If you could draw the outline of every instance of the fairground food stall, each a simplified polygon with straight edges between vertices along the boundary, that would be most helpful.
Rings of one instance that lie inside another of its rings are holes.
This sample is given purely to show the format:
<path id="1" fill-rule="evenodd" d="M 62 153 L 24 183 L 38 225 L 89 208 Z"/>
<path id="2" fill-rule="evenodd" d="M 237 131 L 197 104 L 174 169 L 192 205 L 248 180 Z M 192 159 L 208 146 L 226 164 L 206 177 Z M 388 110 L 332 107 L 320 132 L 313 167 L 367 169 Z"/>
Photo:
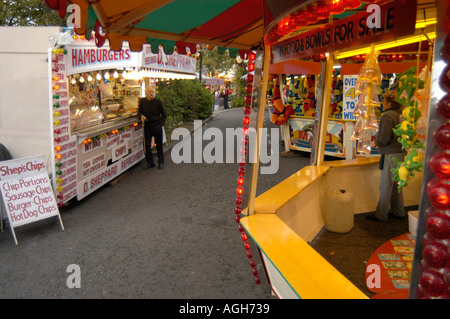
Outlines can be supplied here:
<path id="1" fill-rule="evenodd" d="M 4 71 L 11 76 L 2 82 L 4 106 L 1 110 L 4 121 L 0 130 L 2 142 L 14 159 L 43 154 L 58 205 L 62 206 L 73 198 L 80 200 L 124 172 L 144 158 L 142 124 L 137 115 L 138 103 L 146 86 L 153 86 L 158 90 L 158 81 L 176 79 L 195 79 L 196 58 L 178 54 L 167 55 L 158 45 L 153 51 L 148 43 L 141 52 L 132 51 L 127 44 L 117 51 L 111 50 L 106 39 L 103 47 L 97 47 L 94 39 L 88 41 L 82 36 L 76 36 L 70 28 L 64 29 L 57 27 L 3 27 L 0 32 L 7 43 L 17 43 L 13 46 L 5 44 L 2 48 L 0 57 Z M 13 106 L 16 112 L 10 112 Z"/>
<path id="2" fill-rule="evenodd" d="M 436 19 L 420 18 L 420 14 L 428 5 L 419 1 L 337 1 L 305 1 L 237 0 L 213 5 L 205 0 L 202 5 L 215 13 L 208 13 L 197 7 L 193 10 L 178 0 L 161 2 L 142 1 L 112 4 L 73 0 L 81 8 L 82 25 L 77 31 L 80 35 L 100 24 L 114 48 L 119 49 L 125 40 L 137 51 L 142 50 L 143 42 L 181 48 L 198 43 L 210 44 L 231 49 L 230 53 L 247 52 L 248 60 L 247 92 L 243 121 L 243 134 L 247 134 L 250 128 L 262 128 L 271 65 L 299 60 L 317 54 L 325 54 L 326 60 L 320 63 L 319 77 L 313 131 L 313 147 L 311 151 L 311 164 L 260 196 L 255 197 L 259 165 L 257 161 L 248 168 L 243 158 L 239 166 L 234 212 L 256 283 L 261 282 L 250 251 L 249 236 L 253 239 L 262 255 L 273 290 L 281 298 L 365 298 L 367 297 L 307 244 L 324 225 L 324 217 L 320 206 L 328 201 L 322 190 L 337 183 L 355 196 L 352 213 L 373 211 L 377 202 L 379 175 L 377 157 L 360 158 L 329 163 L 324 162 L 325 141 L 333 66 L 346 56 L 373 53 L 369 44 L 374 44 L 373 52 L 402 45 L 403 40 L 417 42 L 429 41 L 433 50 L 432 79 L 438 79 L 444 66 L 437 66 L 445 37 L 442 28 L 447 6 L 442 0 L 438 5 Z M 444 297 L 448 288 L 448 273 L 444 272 L 442 263 L 429 264 L 430 258 L 422 258 L 422 250 L 446 254 L 444 249 L 433 249 L 437 244 L 422 246 L 422 237 L 426 231 L 429 239 L 448 240 L 448 215 L 441 210 L 447 206 L 440 206 L 439 216 L 432 215 L 433 219 L 443 221 L 432 235 L 430 227 L 425 228 L 425 212 L 430 206 L 424 193 L 429 178 L 428 165 L 431 152 L 436 150 L 431 136 L 446 121 L 436 115 L 436 104 L 444 95 L 436 81 L 432 81 L 429 120 L 434 125 L 427 125 L 425 161 L 422 188 L 420 172 L 414 171 L 416 177 L 408 179 L 404 189 L 406 206 L 420 202 L 420 211 L 410 297 Z M 434 204 L 447 204 L 448 194 L 445 183 L 435 181 L 430 187 Z M 361 151 L 368 152 L 367 143 L 370 139 L 370 135 L 356 135 Z M 312 74 L 305 71 L 275 71 L 278 74 Z M 368 122 L 361 118 L 363 126 L 376 123 L 376 116 L 370 116 Z M 445 125 L 438 134 L 440 144 L 445 139 Z M 59 8 L 59 1 L 46 1 L 54 10 Z M 247 138 L 242 138 L 242 155 L 246 154 Z M 441 108 L 447 117 L 447 103 L 444 99 Z M 448 77 L 442 79 L 444 90 L 448 90 Z M 377 5 L 366 12 L 368 3 Z M 372 107 L 375 100 L 369 100 L 366 106 Z M 280 104 L 281 110 L 276 116 L 280 117 L 285 107 Z M 416 163 L 421 156 L 415 156 L 411 163 Z M 231 25 L 223 23 L 232 20 L 237 23 Z M 181 11 L 185 19 L 178 19 Z M 264 43 L 259 42 L 264 33 Z M 428 6 L 436 7 L 437 1 Z M 370 13 L 376 14 L 369 20 Z M 349 50 L 363 50 L 357 53 Z"/>

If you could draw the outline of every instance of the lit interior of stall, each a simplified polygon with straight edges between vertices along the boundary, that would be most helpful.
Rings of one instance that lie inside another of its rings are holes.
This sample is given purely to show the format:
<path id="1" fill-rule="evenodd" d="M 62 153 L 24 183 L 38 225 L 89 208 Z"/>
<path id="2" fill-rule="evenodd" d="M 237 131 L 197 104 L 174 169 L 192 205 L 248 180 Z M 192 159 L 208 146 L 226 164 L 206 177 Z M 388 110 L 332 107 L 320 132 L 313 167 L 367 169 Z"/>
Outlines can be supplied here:
<path id="1" fill-rule="evenodd" d="M 362 74 L 367 56 L 375 54 L 375 61 L 380 76 L 387 81 L 384 91 L 395 86 L 399 95 L 409 103 L 412 96 L 420 90 L 414 89 L 423 70 L 422 94 L 427 94 L 425 85 L 429 85 L 437 17 L 435 4 L 423 4 L 419 1 L 414 33 L 392 39 L 361 43 L 355 47 L 320 52 L 313 55 L 290 59 L 270 65 L 270 73 L 283 75 L 278 83 L 284 87 L 285 106 L 289 103 L 295 103 L 296 93 L 294 88 L 297 83 L 302 90 L 297 91 L 298 102 L 294 106 L 295 114 L 292 118 L 311 118 L 316 127 L 317 143 L 313 143 L 317 151 L 316 160 L 311 155 L 311 164 L 256 198 L 246 211 L 241 223 L 260 248 L 274 292 L 280 298 L 367 298 L 364 294 L 307 244 L 311 241 L 326 224 L 327 210 L 331 206 L 340 207 L 339 189 L 352 196 L 350 215 L 375 211 L 378 199 L 380 175 L 378 167 L 379 156 L 370 156 L 360 147 L 361 158 L 335 161 L 324 161 L 325 145 L 329 135 L 326 131 L 329 120 L 339 118 L 342 109 L 335 113 L 341 93 L 335 91 L 339 76 Z M 277 25 L 267 31 L 266 38 L 272 47 L 278 48 L 281 57 L 295 47 L 295 39 L 301 39 L 302 34 L 324 25 L 316 25 L 298 29 L 287 27 L 293 21 L 298 28 L 300 15 L 307 7 L 298 7 L 279 19 Z M 414 206 L 419 204 L 422 174 L 418 170 L 403 188 L 405 206 Z M 320 75 L 294 70 L 312 62 L 322 67 Z M 382 106 L 377 98 L 377 120 L 381 114 Z M 361 140 L 355 139 L 356 146 L 363 144 Z M 410 78 L 414 79 L 410 86 L 406 85 Z M 427 96 L 421 96 L 423 102 L 427 101 Z M 349 229 L 334 231 L 346 233 Z M 343 134 L 353 134 L 351 130 Z M 428 114 L 425 108 L 422 113 Z M 292 130 L 287 133 L 292 136 Z"/>

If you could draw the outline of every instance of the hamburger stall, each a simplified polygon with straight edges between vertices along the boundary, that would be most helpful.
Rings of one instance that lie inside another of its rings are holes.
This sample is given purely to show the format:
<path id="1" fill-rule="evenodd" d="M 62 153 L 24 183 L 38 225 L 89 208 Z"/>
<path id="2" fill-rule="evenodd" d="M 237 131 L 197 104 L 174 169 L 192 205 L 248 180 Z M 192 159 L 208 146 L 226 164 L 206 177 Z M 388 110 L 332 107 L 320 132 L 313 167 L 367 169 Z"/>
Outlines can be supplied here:
<path id="1" fill-rule="evenodd" d="M 10 118 L 12 123 L 4 125 L 1 132 L 2 142 L 12 157 L 11 161 L 2 162 L 1 179 L 5 180 L 18 164 L 29 159 L 33 161 L 36 155 L 40 155 L 37 163 L 42 166 L 38 173 L 47 172 L 54 194 L 54 207 L 61 207 L 72 199 L 81 200 L 144 159 L 143 125 L 137 115 L 139 100 L 143 95 L 146 86 L 154 86 L 157 90 L 159 81 L 175 79 L 195 79 L 196 59 L 185 55 L 167 55 L 158 46 L 153 52 L 149 44 L 140 52 L 134 52 L 126 45 L 115 52 L 106 44 L 99 48 L 93 40 L 89 41 L 74 34 L 72 29 L 63 30 L 53 27 L 36 28 L 1 28 L 2 34 L 29 44 L 25 49 L 9 48 L 3 50 L 2 57 L 9 61 L 10 74 L 18 80 L 3 83 L 6 101 L 11 96 L 22 109 L 23 118 L 14 122 L 10 113 L 4 114 L 5 118 Z M 29 92 L 34 93 L 33 103 L 21 102 L 22 97 L 17 89 L 26 83 L 31 83 Z M 23 50 L 23 60 L 10 57 L 16 51 Z M 34 42 L 38 42 L 37 52 L 27 52 Z M 8 210 L 2 208 L 3 218 L 7 216 Z M 31 62 L 27 69 L 25 60 Z"/>
<path id="2" fill-rule="evenodd" d="M 82 8 L 82 26 L 77 32 L 85 35 L 88 24 L 92 27 L 95 19 L 87 19 L 89 12 L 97 17 L 96 22 L 104 27 L 112 46 L 117 49 L 128 40 L 136 51 L 141 51 L 143 42 L 181 48 L 199 43 L 231 48 L 230 52 L 243 54 L 248 61 L 247 85 L 243 121 L 243 135 L 248 134 L 250 128 L 255 128 L 259 140 L 267 104 L 266 95 L 272 85 L 271 119 L 282 131 L 286 149 L 305 150 L 311 153 L 311 164 L 257 197 L 256 188 L 259 172 L 259 146 L 254 154 L 247 154 L 247 137 L 242 138 L 243 161 L 239 165 L 234 213 L 256 283 L 262 282 L 250 251 L 249 238 L 255 243 L 263 261 L 265 271 L 274 294 L 280 298 L 369 298 L 308 244 L 323 227 L 344 233 L 352 229 L 353 215 L 374 211 L 378 201 L 380 176 L 379 155 L 369 146 L 376 133 L 382 110 L 380 88 L 387 82 L 383 89 L 395 88 L 398 101 L 405 106 L 402 125 L 396 130 L 408 154 L 406 160 L 398 165 L 395 177 L 404 194 L 405 206 L 418 206 L 417 228 L 394 242 L 401 245 L 391 248 L 399 254 L 390 253 L 382 257 L 398 258 L 378 265 L 395 265 L 390 269 L 383 269 L 382 274 L 393 274 L 388 288 L 373 291 L 379 298 L 449 298 L 449 218 L 450 198 L 445 171 L 448 164 L 448 110 L 449 16 L 448 1 L 360 0 L 301 1 L 243 0 L 214 10 L 220 11 L 212 19 L 198 9 L 195 14 L 202 17 L 202 23 L 194 19 L 194 13 L 185 15 L 183 21 L 169 18 L 180 8 L 186 9 L 181 1 L 164 2 L 158 7 L 144 0 L 131 4 L 114 4 L 114 13 L 124 13 L 120 18 L 111 14 L 111 6 L 104 2 L 91 3 L 81 0 L 73 0 Z M 302 84 L 307 94 L 293 108 L 295 92 Z M 164 13 L 171 26 L 155 25 L 156 18 Z M 245 155 L 257 157 L 250 166 L 246 164 Z M 236 21 L 236 25 L 223 27 L 223 21 Z M 367 270 L 368 282 L 378 274 Z M 331 155 L 342 160 L 326 161 L 325 155 Z"/>

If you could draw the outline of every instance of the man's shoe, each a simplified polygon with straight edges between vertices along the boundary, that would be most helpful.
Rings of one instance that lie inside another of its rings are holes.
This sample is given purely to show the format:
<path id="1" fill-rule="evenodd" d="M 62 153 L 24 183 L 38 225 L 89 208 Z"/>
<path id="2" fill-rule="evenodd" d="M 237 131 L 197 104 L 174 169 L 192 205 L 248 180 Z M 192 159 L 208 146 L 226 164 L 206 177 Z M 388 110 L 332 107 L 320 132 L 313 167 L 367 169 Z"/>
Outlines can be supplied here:
<path id="1" fill-rule="evenodd" d="M 158 169 L 163 169 L 164 168 L 164 164 L 162 163 L 160 163 L 158 167 Z"/>
<path id="2" fill-rule="evenodd" d="M 144 170 L 150 169 L 155 167 L 154 163 L 152 166 L 152 164 L 148 164 L 145 168 L 144 166 Z"/>
<path id="3" fill-rule="evenodd" d="M 382 220 L 376 217 L 375 214 L 376 213 L 370 213 L 366 215 L 365 218 L 371 220 L 380 221 L 384 221 L 386 220 Z"/>

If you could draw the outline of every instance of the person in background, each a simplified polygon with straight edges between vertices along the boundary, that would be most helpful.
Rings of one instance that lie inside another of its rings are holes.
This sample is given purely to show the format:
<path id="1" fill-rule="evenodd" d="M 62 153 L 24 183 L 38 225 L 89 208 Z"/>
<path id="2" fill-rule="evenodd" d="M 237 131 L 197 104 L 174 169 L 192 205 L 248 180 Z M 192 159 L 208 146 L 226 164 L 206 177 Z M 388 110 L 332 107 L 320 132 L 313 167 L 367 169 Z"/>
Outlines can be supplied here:
<path id="1" fill-rule="evenodd" d="M 224 96 L 224 109 L 229 109 L 228 99 L 231 92 L 229 88 L 226 86 L 223 94 Z"/>
<path id="2" fill-rule="evenodd" d="M 152 139 L 154 136 L 156 146 L 158 161 L 158 168 L 160 169 L 164 168 L 163 136 L 163 128 L 167 116 L 161 100 L 155 97 L 155 89 L 149 85 L 145 90 L 145 98 L 140 99 L 138 107 L 138 113 L 141 117 L 142 122 L 144 125 L 145 155 L 147 166 L 143 169 L 147 169 L 155 167 L 155 165 L 152 153 Z"/>
<path id="3" fill-rule="evenodd" d="M 401 218 L 405 217 L 403 197 L 402 191 L 399 192 L 397 182 L 393 182 L 393 174 L 390 169 L 395 169 L 396 165 L 393 161 L 393 158 L 397 158 L 398 161 L 402 162 L 406 154 L 398 140 L 398 136 L 392 131 L 399 123 L 402 110 L 402 105 L 395 100 L 395 91 L 387 91 L 383 97 L 383 102 L 384 112 L 381 118 L 379 127 L 375 141 L 372 141 L 372 147 L 378 147 L 381 156 L 380 163 L 381 174 L 380 187 L 380 195 L 376 211 L 366 216 L 369 219 L 380 221 L 387 221 L 389 213 L 389 206 L 394 217 Z"/>

